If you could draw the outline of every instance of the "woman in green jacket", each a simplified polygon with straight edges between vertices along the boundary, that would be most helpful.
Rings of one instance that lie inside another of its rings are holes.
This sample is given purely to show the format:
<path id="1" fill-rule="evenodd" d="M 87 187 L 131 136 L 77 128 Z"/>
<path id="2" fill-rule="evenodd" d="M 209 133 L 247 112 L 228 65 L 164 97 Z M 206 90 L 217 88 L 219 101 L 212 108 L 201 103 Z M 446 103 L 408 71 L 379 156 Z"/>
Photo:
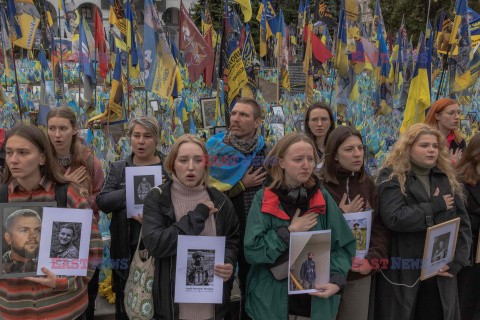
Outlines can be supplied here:
<path id="1" fill-rule="evenodd" d="M 346 276 L 352 265 L 352 259 L 355 255 L 355 240 L 340 210 L 328 192 L 321 186 L 314 172 L 314 168 L 319 161 L 313 142 L 303 133 L 293 133 L 284 137 L 270 152 L 265 162 L 265 167 L 273 180 L 267 187 L 258 191 L 255 196 L 248 216 L 244 241 L 244 250 L 246 259 L 252 266 L 247 279 L 246 310 L 247 314 L 254 319 L 282 320 L 287 319 L 289 314 L 318 319 L 334 319 L 337 312 L 341 293 L 346 284 Z M 321 292 L 288 296 L 287 284 L 288 258 L 290 232 L 299 232 L 331 229 L 330 283 L 315 287 Z M 273 274 L 270 269 L 274 267 L 285 268 L 282 272 Z"/>

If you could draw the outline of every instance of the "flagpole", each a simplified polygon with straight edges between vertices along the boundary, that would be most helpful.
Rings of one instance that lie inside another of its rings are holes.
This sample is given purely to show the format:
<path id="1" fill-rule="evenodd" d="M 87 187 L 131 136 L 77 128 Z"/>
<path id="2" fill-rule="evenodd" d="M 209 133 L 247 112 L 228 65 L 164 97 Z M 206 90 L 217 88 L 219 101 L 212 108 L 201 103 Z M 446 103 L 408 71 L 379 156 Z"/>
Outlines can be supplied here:
<path id="1" fill-rule="evenodd" d="M 277 74 L 277 82 L 276 95 L 276 99 L 277 105 L 279 105 L 280 87 L 281 74 L 280 73 L 280 52 L 281 48 L 280 48 L 282 40 L 277 38 L 277 64 L 276 68 Z"/>
<path id="2" fill-rule="evenodd" d="M 127 119 L 128 119 L 130 112 L 129 94 L 130 84 L 129 78 L 130 78 L 129 72 L 130 58 L 130 50 L 129 48 L 127 63 L 127 111 Z"/>
<path id="3" fill-rule="evenodd" d="M 17 98 L 19 109 L 20 120 L 23 120 L 22 112 L 21 107 L 21 102 L 20 97 L 18 80 L 16 66 L 16 61 L 15 57 L 14 46 L 12 46 L 12 53 L 14 68 L 15 80 L 16 84 L 16 88 Z"/>
<path id="4" fill-rule="evenodd" d="M 435 101 L 436 100 L 438 100 L 440 93 L 442 89 L 443 81 L 444 76 L 447 65 L 447 63 L 448 55 L 450 51 L 451 46 L 450 43 L 447 52 L 448 53 L 444 56 L 442 72 L 440 82 L 437 93 Z"/>
<path id="5" fill-rule="evenodd" d="M 60 13 L 60 7 L 58 10 L 58 20 L 57 18 L 59 32 L 60 44 L 60 51 L 59 53 L 61 62 L 60 67 L 61 71 L 62 87 L 64 82 L 63 79 L 63 62 L 62 43 L 61 26 L 60 22 L 61 18 Z M 64 87 L 60 88 L 62 94 L 63 92 L 63 88 Z M 55 77 L 53 73 L 53 78 L 55 83 Z M 60 99 L 56 99 L 58 103 L 58 101 Z M 52 66 L 53 68 L 53 63 Z M 56 93 L 55 94 L 56 96 Z M 63 94 L 62 95 L 63 97 Z"/>

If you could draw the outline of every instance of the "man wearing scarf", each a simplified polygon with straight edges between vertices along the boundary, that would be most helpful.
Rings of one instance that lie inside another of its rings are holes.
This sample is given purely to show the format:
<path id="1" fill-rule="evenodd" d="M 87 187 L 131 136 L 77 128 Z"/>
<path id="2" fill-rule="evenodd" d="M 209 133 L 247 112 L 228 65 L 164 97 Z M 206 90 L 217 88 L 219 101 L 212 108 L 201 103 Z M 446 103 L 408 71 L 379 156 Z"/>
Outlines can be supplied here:
<path id="1" fill-rule="evenodd" d="M 264 140 L 260 129 L 261 121 L 261 108 L 255 99 L 241 98 L 236 103 L 230 113 L 230 126 L 227 132 L 223 132 L 213 136 L 207 141 L 208 157 L 208 163 L 210 167 L 210 181 L 213 186 L 227 195 L 231 200 L 235 208 L 240 224 L 242 242 L 244 235 L 247 217 L 254 196 L 261 187 L 266 177 L 266 173 L 263 167 L 264 160 L 271 148 Z M 243 252 L 243 242 L 242 243 L 239 258 L 239 270 L 238 274 L 242 296 L 242 301 L 245 302 L 245 285 L 250 266 L 246 261 Z M 241 319 L 249 319 L 244 310 L 242 302 L 242 314 Z"/>

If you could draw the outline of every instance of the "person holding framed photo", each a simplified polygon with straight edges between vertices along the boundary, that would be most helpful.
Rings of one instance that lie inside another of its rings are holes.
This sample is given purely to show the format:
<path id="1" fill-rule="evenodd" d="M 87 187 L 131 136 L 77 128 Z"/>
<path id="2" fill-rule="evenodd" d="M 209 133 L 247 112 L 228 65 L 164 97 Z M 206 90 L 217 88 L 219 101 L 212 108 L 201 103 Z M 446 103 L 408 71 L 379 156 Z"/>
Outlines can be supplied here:
<path id="1" fill-rule="evenodd" d="M 456 277 L 459 271 L 469 263 L 471 241 L 470 221 L 464 205 L 462 187 L 455 174 L 442 133 L 438 130 L 426 124 L 416 124 L 411 126 L 402 134 L 385 160 L 377 180 L 380 201 L 379 212 L 385 226 L 391 231 L 389 269 L 382 270 L 383 276 L 378 278 L 375 305 L 375 315 L 377 319 L 389 319 L 396 320 L 413 319 L 417 320 L 459 319 L 459 304 L 457 292 Z M 439 274 L 419 282 L 421 271 L 427 228 L 460 217 L 460 223 L 453 261 L 439 268 Z"/>
<path id="2" fill-rule="evenodd" d="M 425 118 L 424 123 L 431 125 L 440 131 L 445 139 L 450 156 L 451 161 L 455 164 L 459 161 L 466 146 L 465 140 L 463 139 L 458 131 L 458 127 L 460 123 L 461 112 L 459 104 L 456 99 L 443 98 L 434 102 L 430 108 Z"/>
<path id="3" fill-rule="evenodd" d="M 323 162 L 327 140 L 330 134 L 335 128 L 335 124 L 332 110 L 325 104 L 320 102 L 318 102 L 311 105 L 307 110 L 305 114 L 305 126 L 306 134 L 314 141 L 316 148 L 316 152 L 317 152 L 321 162 Z"/>
<path id="4" fill-rule="evenodd" d="M 323 185 L 335 201 L 343 213 L 353 213 L 369 210 L 373 211 L 372 226 L 369 249 L 365 259 L 356 259 L 347 277 L 347 286 L 341 297 L 337 320 L 343 320 L 354 319 L 358 320 L 367 319 L 369 310 L 369 301 L 375 299 L 370 294 L 372 275 L 379 271 L 379 265 L 383 259 L 388 259 L 388 246 L 390 233 L 381 220 L 378 210 L 379 203 L 378 192 L 374 181 L 370 178 L 365 170 L 363 140 L 359 131 L 347 126 L 339 126 L 330 133 L 325 149 L 326 153 L 324 165 L 320 172 Z M 363 234 L 360 230 L 353 229 L 352 232 L 357 240 L 357 248 Z M 354 227 L 360 225 L 356 223 Z"/>
<path id="5" fill-rule="evenodd" d="M 206 146 L 198 137 L 192 134 L 185 134 L 177 139 L 165 160 L 164 168 L 171 178 L 168 182 L 151 189 L 148 194 L 144 206 L 142 239 L 148 252 L 155 260 L 155 266 L 153 288 L 154 319 L 179 319 L 184 320 L 207 319 L 223 319 L 229 310 L 231 292 L 233 284 L 233 275 L 237 260 L 240 243 L 239 223 L 232 203 L 225 194 L 209 186 L 209 167 L 205 163 Z M 223 278 L 223 302 L 219 304 L 197 303 L 174 303 L 174 299 L 172 294 L 175 290 L 176 268 L 176 259 L 179 235 L 202 236 L 222 236 L 226 237 L 224 265 L 214 265 L 214 274 Z"/>
<path id="6" fill-rule="evenodd" d="M 457 167 L 457 177 L 462 181 L 466 195 L 466 209 L 470 217 L 473 244 L 470 256 L 473 264 L 461 270 L 458 276 L 458 286 L 461 316 L 461 320 L 472 319 L 480 319 L 480 293 L 478 289 L 480 285 L 480 264 L 478 260 L 478 246 L 480 223 L 480 133 L 476 133 L 469 142 Z"/>
<path id="7" fill-rule="evenodd" d="M 128 135 L 131 141 L 132 153 L 128 158 L 111 163 L 107 175 L 104 185 L 97 198 L 97 203 L 100 209 L 106 213 L 112 212 L 112 218 L 110 226 L 111 240 L 110 257 L 117 262 L 122 261 L 121 266 L 125 261 L 129 266 L 137 247 L 142 222 L 141 215 L 132 217 L 127 219 L 126 197 L 125 168 L 135 166 L 154 166 L 163 165 L 163 157 L 157 150 L 160 140 L 160 128 L 157 120 L 152 117 L 140 117 L 131 120 L 128 127 Z M 124 292 L 125 286 L 129 273 L 129 267 L 126 268 L 114 268 L 112 271 L 112 290 L 116 293 L 115 312 L 115 318 L 119 320 L 128 320 L 124 304 Z"/>
<path id="8" fill-rule="evenodd" d="M 88 201 L 82 196 L 78 187 L 73 183 L 66 181 L 50 148 L 50 143 L 42 130 L 31 125 L 19 124 L 9 131 L 6 138 L 6 168 L 4 182 L 0 189 L 0 202 L 50 202 L 57 201 L 57 206 L 79 209 L 89 209 Z M 93 276 L 96 268 L 102 258 L 103 250 L 103 244 L 97 221 L 92 215 L 92 223 L 89 249 L 88 270 L 86 277 L 58 277 L 49 269 L 41 267 L 47 277 L 29 277 L 17 279 L 0 279 L 0 318 L 5 319 L 86 319 L 85 314 L 88 302 L 87 295 L 87 284 Z"/>
<path id="9" fill-rule="evenodd" d="M 313 141 L 304 133 L 291 133 L 282 138 L 269 153 L 264 166 L 271 177 L 266 186 L 256 193 L 248 215 L 244 241 L 244 251 L 247 261 L 252 265 L 247 280 L 246 313 L 254 319 L 284 320 L 290 315 L 319 319 L 334 319 L 337 313 L 340 296 L 346 285 L 346 276 L 352 265 L 352 259 L 355 255 L 355 239 L 338 206 L 326 190 L 322 186 L 313 169 L 320 160 Z M 302 232 L 331 229 L 330 274 L 330 283 L 314 287 L 320 291 L 309 295 L 288 295 L 288 269 L 290 237 L 290 232 Z"/>
<path id="10" fill-rule="evenodd" d="M 53 155 L 56 156 L 64 175 L 64 179 L 78 185 L 83 196 L 87 199 L 97 221 L 100 220 L 99 209 L 96 203 L 96 198 L 100 191 L 104 183 L 104 178 L 103 169 L 99 159 L 94 155 L 92 150 L 83 144 L 78 137 L 78 126 L 76 116 L 73 110 L 68 107 L 65 106 L 56 108 L 50 110 L 47 115 L 47 133 L 52 149 Z M 87 312 L 87 320 L 93 320 L 95 306 L 95 302 L 98 292 L 98 285 L 100 268 L 97 268 L 93 277 L 88 286 L 89 298 L 89 306 Z"/>

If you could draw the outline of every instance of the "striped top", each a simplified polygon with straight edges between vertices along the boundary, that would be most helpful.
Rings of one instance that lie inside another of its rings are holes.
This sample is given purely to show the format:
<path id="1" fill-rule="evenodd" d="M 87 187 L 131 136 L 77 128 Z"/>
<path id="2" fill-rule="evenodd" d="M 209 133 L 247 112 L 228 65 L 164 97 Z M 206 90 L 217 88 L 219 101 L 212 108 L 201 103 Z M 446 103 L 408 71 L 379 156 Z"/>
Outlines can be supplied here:
<path id="1" fill-rule="evenodd" d="M 97 265 L 101 263 L 103 252 L 103 245 L 100 231 L 96 220 L 92 215 L 92 222 L 87 277 L 57 277 L 55 289 L 22 279 L 0 279 L 0 319 L 15 319 L 29 320 L 38 319 L 73 320 L 80 316 L 86 309 L 88 302 L 87 285 L 93 274 Z M 55 191 L 55 184 L 44 176 L 37 187 L 30 191 L 23 189 L 15 179 L 9 184 L 8 191 L 9 202 L 49 202 L 54 201 Z M 87 200 L 80 194 L 78 187 L 70 183 L 67 193 L 67 207 L 81 209 L 89 208 Z"/>

